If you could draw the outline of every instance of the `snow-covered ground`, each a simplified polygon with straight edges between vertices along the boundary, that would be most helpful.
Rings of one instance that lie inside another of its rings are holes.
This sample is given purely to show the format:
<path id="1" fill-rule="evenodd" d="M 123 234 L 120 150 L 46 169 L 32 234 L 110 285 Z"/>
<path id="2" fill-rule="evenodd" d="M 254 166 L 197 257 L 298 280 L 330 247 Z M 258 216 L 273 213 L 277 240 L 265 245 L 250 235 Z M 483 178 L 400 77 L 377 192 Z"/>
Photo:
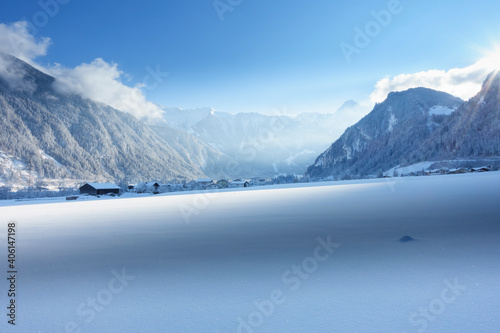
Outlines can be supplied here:
<path id="1" fill-rule="evenodd" d="M 426 161 L 417 163 L 404 167 L 398 167 L 392 168 L 389 170 L 383 173 L 386 176 L 393 177 L 395 170 L 398 175 L 406 174 L 409 174 L 413 172 L 416 173 L 423 170 L 427 170 L 429 169 L 431 165 L 435 164 L 437 162 Z"/>
<path id="2" fill-rule="evenodd" d="M 53 179 L 43 178 L 35 171 L 30 170 L 30 166 L 4 151 L 0 150 L 0 187 L 8 187 L 15 191 L 26 189 L 30 186 L 33 187 L 42 187 L 52 191 L 56 191 L 60 188 L 73 188 L 82 183 L 84 180 L 74 179 Z M 58 166 L 62 165 L 51 156 L 40 150 L 43 159 L 53 161 Z"/>
<path id="3" fill-rule="evenodd" d="M 281 186 L 211 193 L 170 195 L 140 198 L 78 201 L 0 206 L 0 258 L 5 277 L 7 258 L 6 234 L 8 221 L 17 221 L 17 316 L 15 329 L 7 324 L 7 280 L 0 281 L 1 332 L 326 332 L 500 332 L 500 172 L 432 177 L 419 177 Z M 407 234 L 416 240 L 402 243 L 398 240 Z"/>
<path id="4" fill-rule="evenodd" d="M 429 110 L 429 114 L 432 115 L 451 115 L 455 110 L 456 112 L 457 107 L 453 108 L 442 106 L 434 106 Z"/>

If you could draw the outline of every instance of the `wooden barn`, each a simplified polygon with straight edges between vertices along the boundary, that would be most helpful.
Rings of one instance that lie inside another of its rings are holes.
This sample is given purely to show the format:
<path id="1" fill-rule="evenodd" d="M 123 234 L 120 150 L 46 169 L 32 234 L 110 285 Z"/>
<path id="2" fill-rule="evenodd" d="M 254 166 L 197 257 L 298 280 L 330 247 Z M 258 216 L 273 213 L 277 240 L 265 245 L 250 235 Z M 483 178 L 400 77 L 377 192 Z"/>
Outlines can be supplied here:
<path id="1" fill-rule="evenodd" d="M 99 195 L 112 194 L 119 194 L 121 188 L 114 184 L 110 183 L 87 183 L 79 188 L 80 192 L 80 194 L 86 194 L 95 196 Z"/>

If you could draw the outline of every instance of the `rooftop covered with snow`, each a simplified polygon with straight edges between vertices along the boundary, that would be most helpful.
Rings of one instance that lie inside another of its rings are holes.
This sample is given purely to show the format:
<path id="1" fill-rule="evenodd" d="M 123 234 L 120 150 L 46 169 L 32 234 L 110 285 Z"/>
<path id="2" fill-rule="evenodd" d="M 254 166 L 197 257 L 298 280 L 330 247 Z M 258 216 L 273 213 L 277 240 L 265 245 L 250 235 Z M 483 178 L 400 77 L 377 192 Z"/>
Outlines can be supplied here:
<path id="1" fill-rule="evenodd" d="M 87 183 L 82 186 L 89 185 L 96 189 L 96 190 L 111 189 L 120 189 L 120 187 L 112 183 Z"/>

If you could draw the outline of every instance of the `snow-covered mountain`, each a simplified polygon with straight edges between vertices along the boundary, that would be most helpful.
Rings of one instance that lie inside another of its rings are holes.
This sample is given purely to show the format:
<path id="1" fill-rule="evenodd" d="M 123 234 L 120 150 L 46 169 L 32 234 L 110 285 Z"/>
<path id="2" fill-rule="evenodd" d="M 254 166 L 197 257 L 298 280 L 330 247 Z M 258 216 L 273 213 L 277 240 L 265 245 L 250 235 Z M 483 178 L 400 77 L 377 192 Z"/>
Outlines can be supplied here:
<path id="1" fill-rule="evenodd" d="M 180 108 L 172 107 L 170 108 L 163 108 L 165 114 L 165 119 L 169 126 L 179 129 L 183 130 L 188 131 L 196 124 L 206 118 L 210 116 L 215 114 L 215 110 L 212 108 L 201 108 L 185 110 Z"/>
<path id="2" fill-rule="evenodd" d="M 336 113 L 328 114 L 311 113 L 295 116 L 281 115 L 271 116 L 253 113 L 231 115 L 208 108 L 185 110 L 177 108 L 164 108 L 164 121 L 146 123 L 108 106 L 53 88 L 54 78 L 43 73 L 17 58 L 2 53 L 0 57 L 0 127 L 2 131 L 0 150 L 3 154 L 0 166 L 0 184 L 26 186 L 28 182 L 34 183 L 37 179 L 50 180 L 62 179 L 103 181 L 108 180 L 134 182 L 144 180 L 190 179 L 203 176 L 232 178 L 262 176 L 271 176 L 282 173 L 300 174 L 308 164 L 349 126 L 361 118 L 368 111 L 353 101 L 346 102 Z"/>
<path id="3" fill-rule="evenodd" d="M 36 179 L 59 179 L 68 178 L 86 181 L 123 180 L 134 182 L 147 179 L 164 180 L 176 178 L 193 178 L 204 176 L 203 170 L 188 158 L 181 156 L 167 141 L 156 134 L 149 126 L 129 115 L 102 104 L 74 95 L 60 93 L 53 88 L 54 78 L 43 73 L 17 58 L 4 54 L 0 54 L 0 148 L 3 158 L 0 167 L 0 174 L 12 182 L 13 178 L 8 172 L 16 169 L 7 165 L 19 165 L 17 182 L 26 184 L 27 180 L 23 173 L 28 167 Z"/>
<path id="4" fill-rule="evenodd" d="M 306 174 L 311 177 L 357 178 L 375 175 L 394 168 L 426 164 L 429 168 L 442 167 L 477 167 L 487 163 L 496 166 L 500 165 L 500 72 L 490 74 L 484 82 L 482 90 L 466 103 L 448 94 L 423 88 L 411 89 L 403 92 L 391 93 L 383 103 L 376 105 L 372 112 L 355 125 L 351 127 L 327 150 L 317 158 L 314 164 L 308 168 Z"/>
<path id="5" fill-rule="evenodd" d="M 442 125 L 435 131 L 425 143 L 416 153 L 429 159 L 434 160 L 466 158 L 466 159 L 495 158 L 500 155 L 500 73 L 496 72 L 489 75 L 484 82 L 482 89 L 477 95 L 459 107 L 450 117 L 446 118 Z"/>
<path id="6" fill-rule="evenodd" d="M 311 112 L 292 116 L 284 114 L 272 115 L 265 115 L 257 113 L 243 113 L 233 114 L 218 112 L 210 108 L 206 108 L 191 110 L 184 110 L 176 108 L 165 108 L 164 119 L 167 125 L 189 132 L 219 152 L 234 160 L 234 167 L 237 177 L 270 176 L 282 173 L 297 174 L 302 174 L 307 165 L 334 140 L 340 136 L 347 127 L 355 123 L 369 111 L 352 100 L 347 102 L 335 113 L 325 114 Z"/>
<path id="7" fill-rule="evenodd" d="M 238 169 L 234 167 L 238 165 L 236 160 L 229 156 L 210 146 L 195 136 L 186 131 L 170 127 L 164 123 L 157 123 L 148 125 L 157 135 L 168 143 L 187 163 L 191 163 L 197 166 L 206 176 L 217 179 L 226 178 L 236 178 L 241 177 Z"/>
<path id="8" fill-rule="evenodd" d="M 307 169 L 307 176 L 314 177 L 357 178 L 374 174 L 384 171 L 398 165 L 407 163 L 409 159 L 419 160 L 418 156 L 412 155 L 429 137 L 449 115 L 453 113 L 463 101 L 446 93 L 424 88 L 416 88 L 401 92 L 390 93 L 388 97 L 383 103 L 377 104 L 371 112 L 356 124 L 346 130 L 344 134 L 316 159 L 315 163 Z"/>

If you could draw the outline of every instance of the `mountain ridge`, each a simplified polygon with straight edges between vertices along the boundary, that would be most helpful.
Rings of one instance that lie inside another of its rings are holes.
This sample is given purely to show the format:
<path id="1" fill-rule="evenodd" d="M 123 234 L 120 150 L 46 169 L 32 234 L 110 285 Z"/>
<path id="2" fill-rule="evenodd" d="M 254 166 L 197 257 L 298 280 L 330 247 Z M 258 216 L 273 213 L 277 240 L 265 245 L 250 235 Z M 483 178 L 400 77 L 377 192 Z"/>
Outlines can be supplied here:
<path id="1" fill-rule="evenodd" d="M 187 131 L 216 150 L 232 158 L 241 174 L 234 176 L 241 177 L 268 176 L 283 174 L 301 174 L 314 158 L 322 151 L 327 148 L 331 141 L 340 136 L 345 129 L 360 119 L 368 110 L 351 99 L 335 112 L 327 114 L 313 112 L 300 114 L 292 116 L 280 111 L 274 115 L 268 115 L 257 113 L 242 113 L 232 114 L 216 111 L 211 108 L 205 108 L 190 110 L 184 110 L 177 108 L 165 108 L 164 121 L 169 126 Z"/>
<path id="2" fill-rule="evenodd" d="M 401 92 L 391 92 L 384 102 L 376 104 L 372 111 L 357 123 L 346 130 L 342 136 L 317 158 L 314 164 L 307 169 L 306 174 L 311 177 L 359 178 L 373 174 L 405 162 L 405 155 L 408 150 L 413 150 L 419 143 L 427 138 L 434 129 L 433 123 L 441 121 L 442 116 L 430 115 L 431 108 L 437 105 L 448 108 L 457 108 L 463 101 L 449 94 L 425 88 L 414 88 Z"/>
<path id="3" fill-rule="evenodd" d="M 6 76 L 4 71 L 0 73 L 0 127 L 3 134 L 0 139 L 0 149 L 31 165 L 33 171 L 43 178 L 69 178 L 90 181 L 116 181 L 123 180 L 134 182 L 146 179 L 164 180 L 203 177 L 204 173 L 197 166 L 181 157 L 166 141 L 155 134 L 147 125 L 130 115 L 103 104 L 86 99 L 77 95 L 61 94 L 52 87 L 54 78 L 11 56 L 0 55 L 3 62 L 10 62 L 10 76 Z M 58 161 L 59 165 L 44 156 L 40 151 Z M 17 82 L 11 79 L 15 75 Z"/>
<path id="4" fill-rule="evenodd" d="M 448 94 L 425 88 L 415 88 L 400 92 L 391 92 L 385 101 L 376 105 L 372 111 L 356 124 L 347 129 L 344 134 L 316 159 L 314 164 L 308 167 L 305 175 L 314 178 L 325 178 L 332 177 L 336 179 L 359 178 L 377 175 L 381 176 L 383 172 L 397 167 L 429 161 L 439 162 L 462 159 L 471 163 L 476 159 L 482 162 L 485 158 L 500 157 L 500 73 L 489 74 L 479 94 L 465 102 Z"/>

